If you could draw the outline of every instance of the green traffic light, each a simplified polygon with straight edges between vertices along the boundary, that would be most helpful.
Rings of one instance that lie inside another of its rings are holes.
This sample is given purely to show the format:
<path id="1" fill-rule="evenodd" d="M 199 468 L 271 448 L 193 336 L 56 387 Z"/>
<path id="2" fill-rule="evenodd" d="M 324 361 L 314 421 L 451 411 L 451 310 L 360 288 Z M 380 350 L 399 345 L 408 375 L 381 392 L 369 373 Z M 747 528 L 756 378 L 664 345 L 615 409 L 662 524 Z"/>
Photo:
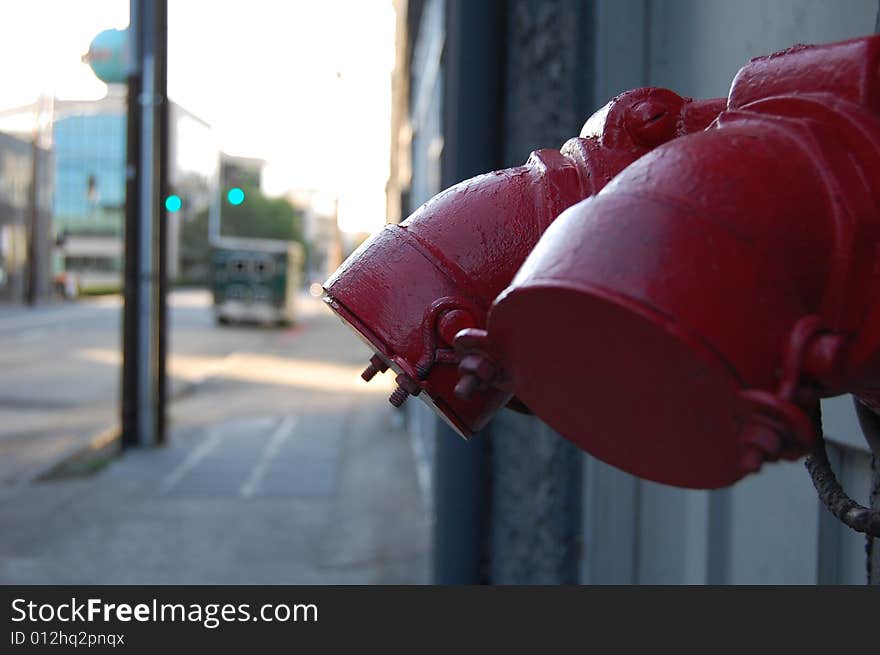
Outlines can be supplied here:
<path id="1" fill-rule="evenodd" d="M 167 197 L 165 201 L 165 207 L 167 211 L 171 212 L 175 212 L 179 211 L 182 207 L 182 201 L 180 197 L 176 194 L 172 194 Z"/>
<path id="2" fill-rule="evenodd" d="M 245 198 L 245 193 L 241 188 L 237 187 L 232 187 L 227 193 L 227 198 L 228 202 L 232 205 L 240 205 L 244 202 Z"/>

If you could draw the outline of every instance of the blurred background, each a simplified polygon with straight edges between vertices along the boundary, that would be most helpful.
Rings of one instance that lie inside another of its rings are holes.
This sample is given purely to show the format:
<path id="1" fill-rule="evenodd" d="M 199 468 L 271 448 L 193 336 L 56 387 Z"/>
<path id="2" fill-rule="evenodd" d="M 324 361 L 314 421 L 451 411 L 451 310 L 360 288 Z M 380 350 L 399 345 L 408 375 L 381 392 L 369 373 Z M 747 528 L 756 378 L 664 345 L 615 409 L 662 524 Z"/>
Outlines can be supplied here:
<path id="1" fill-rule="evenodd" d="M 725 96 L 737 69 L 751 58 L 801 42 L 828 42 L 872 33 L 878 16 L 877 0 L 617 0 L 347 0 L 297 1 L 167 0 L 167 31 L 131 13 L 166 5 L 148 0 L 4 0 L 0 34 L 0 447 L 0 583 L 861 583 L 880 555 L 822 510 L 800 462 L 773 465 L 732 488 L 713 492 L 686 491 L 637 480 L 586 456 L 534 418 L 502 412 L 485 433 L 466 444 L 416 400 L 395 411 L 386 401 L 391 381 L 360 381 L 369 351 L 321 305 L 321 284 L 368 234 L 405 216 L 443 188 L 485 171 L 522 164 L 532 149 L 561 146 L 595 110 L 620 91 L 650 84 L 695 97 Z M 844 486 L 863 503 L 878 480 L 847 397 L 824 405 L 831 454 Z M 131 229 L 151 174 L 160 189 L 151 233 Z M 159 105 L 166 114 L 163 157 L 150 159 L 145 119 Z M 142 50 L 151 36 L 155 54 L 167 51 L 167 76 Z M 123 316 L 124 298 L 145 310 Z M 145 93 L 147 80 L 160 81 L 153 95 Z"/>

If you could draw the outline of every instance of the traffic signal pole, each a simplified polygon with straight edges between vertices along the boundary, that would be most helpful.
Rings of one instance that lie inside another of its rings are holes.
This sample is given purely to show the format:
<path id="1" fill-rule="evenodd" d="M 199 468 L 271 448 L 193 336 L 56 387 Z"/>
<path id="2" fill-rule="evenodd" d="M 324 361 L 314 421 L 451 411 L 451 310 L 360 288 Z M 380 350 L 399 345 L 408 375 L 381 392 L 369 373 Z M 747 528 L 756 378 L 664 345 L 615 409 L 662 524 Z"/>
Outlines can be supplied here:
<path id="1" fill-rule="evenodd" d="M 130 0 L 128 95 L 126 212 L 125 223 L 125 299 L 123 325 L 123 356 L 121 417 L 123 446 L 157 446 L 165 441 L 166 351 L 167 316 L 166 311 L 166 234 L 164 198 L 167 186 L 168 129 L 167 74 L 167 0 Z"/>

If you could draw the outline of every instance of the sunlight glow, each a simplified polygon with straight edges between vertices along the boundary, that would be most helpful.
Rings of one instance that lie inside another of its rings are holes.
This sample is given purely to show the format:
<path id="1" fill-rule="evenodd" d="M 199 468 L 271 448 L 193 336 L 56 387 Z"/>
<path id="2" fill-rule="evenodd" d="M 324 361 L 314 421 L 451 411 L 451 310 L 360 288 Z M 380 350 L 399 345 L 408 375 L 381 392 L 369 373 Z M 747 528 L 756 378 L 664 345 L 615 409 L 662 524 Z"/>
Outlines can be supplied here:
<path id="1" fill-rule="evenodd" d="M 393 375 L 376 376 L 369 384 L 361 379 L 362 364 L 350 366 L 312 360 L 305 360 L 261 354 L 236 352 L 226 356 L 200 356 L 173 354 L 169 356 L 169 371 L 172 376 L 191 382 L 200 382 L 210 377 L 216 377 L 252 383 L 289 386 L 327 392 L 388 395 L 393 387 Z M 82 349 L 76 352 L 77 358 L 96 363 L 114 366 L 121 366 L 121 355 L 119 351 L 108 349 Z"/>
<path id="2" fill-rule="evenodd" d="M 272 0 L 169 0 L 169 97 L 213 126 L 223 150 L 232 154 L 265 158 L 264 190 L 275 196 L 293 189 L 313 189 L 339 197 L 340 224 L 346 231 L 373 231 L 385 223 L 385 185 L 388 173 L 390 142 L 390 80 L 394 54 L 394 10 L 391 0 L 336 0 L 279 2 Z M 129 0 L 13 0 L 5 7 L 8 20 L 0 21 L 0 56 L 6 63 L 0 94 L 0 110 L 33 103 L 40 94 L 53 94 L 62 99 L 98 99 L 108 90 L 81 60 L 92 39 L 102 30 L 127 26 Z"/>

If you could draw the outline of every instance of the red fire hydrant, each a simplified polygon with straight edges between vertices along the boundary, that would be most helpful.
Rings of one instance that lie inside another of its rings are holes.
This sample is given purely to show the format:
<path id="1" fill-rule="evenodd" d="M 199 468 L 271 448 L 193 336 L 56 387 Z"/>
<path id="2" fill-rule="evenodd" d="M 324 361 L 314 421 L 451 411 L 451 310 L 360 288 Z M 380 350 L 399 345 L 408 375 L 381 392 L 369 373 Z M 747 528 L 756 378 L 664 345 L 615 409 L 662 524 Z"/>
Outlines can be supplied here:
<path id="1" fill-rule="evenodd" d="M 880 261 L 880 67 L 880 36 L 819 47 L 800 46 L 750 62 L 734 80 L 726 108 L 706 131 L 675 139 L 632 164 L 598 195 L 567 210 L 544 235 L 511 284 L 492 304 L 485 332 L 462 333 L 458 344 L 489 376 L 479 376 L 474 363 L 464 372 L 478 388 L 499 380 L 551 426 L 595 456 L 636 475 L 677 486 L 711 488 L 730 484 L 770 460 L 801 457 L 812 449 L 818 437 L 810 412 L 820 398 L 852 391 L 872 403 L 880 396 Z"/>
<path id="2" fill-rule="evenodd" d="M 391 402 L 424 391 L 441 413 L 466 437 L 514 397 L 583 450 L 638 476 L 685 487 L 712 488 L 730 484 L 772 459 L 801 457 L 818 439 L 810 412 L 820 398 L 850 391 L 880 410 L 880 109 L 880 36 L 824 46 L 800 46 L 752 61 L 737 74 L 728 99 L 691 102 L 663 89 L 639 89 L 622 95 L 589 120 L 580 138 L 569 141 L 561 151 L 538 151 L 525 166 L 475 178 L 438 195 L 399 226 L 390 226 L 367 242 L 326 285 L 327 303 L 377 351 L 365 378 L 391 366 L 400 385 Z"/>
<path id="3" fill-rule="evenodd" d="M 597 192 L 621 170 L 654 147 L 680 135 L 704 129 L 724 107 L 724 100 L 694 102 L 663 89 L 638 89 L 619 96 L 587 122 L 581 137 L 569 140 L 561 150 L 537 150 L 524 166 L 487 174 L 460 183 L 430 200 L 400 225 L 389 225 L 362 245 L 325 284 L 326 302 L 376 353 L 363 374 L 365 381 L 390 368 L 396 373 L 397 388 L 389 400 L 398 406 L 410 395 L 419 395 L 436 409 L 462 436 L 468 437 L 483 427 L 497 410 L 512 400 L 510 391 L 496 388 L 468 389 L 467 399 L 455 394 L 461 357 L 453 348 L 455 335 L 465 328 L 485 328 L 487 311 L 493 301 L 507 285 L 549 225 L 564 209 Z"/>

